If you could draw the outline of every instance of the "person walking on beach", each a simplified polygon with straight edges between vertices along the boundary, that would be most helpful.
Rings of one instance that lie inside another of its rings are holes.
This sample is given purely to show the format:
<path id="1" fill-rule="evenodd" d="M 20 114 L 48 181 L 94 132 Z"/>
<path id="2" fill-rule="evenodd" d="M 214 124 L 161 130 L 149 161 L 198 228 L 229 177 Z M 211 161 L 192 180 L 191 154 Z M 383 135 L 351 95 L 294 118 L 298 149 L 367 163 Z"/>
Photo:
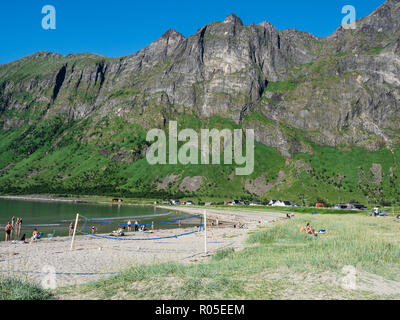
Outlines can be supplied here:
<path id="1" fill-rule="evenodd" d="M 9 221 L 8 223 L 5 227 L 5 241 L 11 240 L 11 233 L 13 228 L 11 224 L 10 223 Z"/>
<path id="2" fill-rule="evenodd" d="M 128 228 L 128 232 L 132 231 L 131 230 L 131 227 L 132 223 L 130 219 L 127 223 Z"/>
<path id="3" fill-rule="evenodd" d="M 69 236 L 72 236 L 73 234 L 74 229 L 74 225 L 72 221 L 69 226 Z"/>

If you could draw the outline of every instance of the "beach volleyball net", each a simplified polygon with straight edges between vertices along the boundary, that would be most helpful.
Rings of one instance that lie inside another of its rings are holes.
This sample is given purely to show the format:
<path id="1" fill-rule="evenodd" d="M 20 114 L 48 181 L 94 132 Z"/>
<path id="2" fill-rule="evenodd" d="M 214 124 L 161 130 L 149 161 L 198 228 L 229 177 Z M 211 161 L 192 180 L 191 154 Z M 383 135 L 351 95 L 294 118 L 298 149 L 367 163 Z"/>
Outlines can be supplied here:
<path id="1" fill-rule="evenodd" d="M 135 223 L 135 219 L 119 218 L 106 218 L 102 219 L 98 218 L 89 218 L 85 217 L 83 234 L 93 237 L 112 240 L 135 241 L 156 240 L 181 237 L 197 233 L 201 231 L 203 227 L 203 215 L 200 214 L 192 216 L 178 219 L 163 221 L 159 221 L 155 222 L 151 221 L 144 223 Z"/>

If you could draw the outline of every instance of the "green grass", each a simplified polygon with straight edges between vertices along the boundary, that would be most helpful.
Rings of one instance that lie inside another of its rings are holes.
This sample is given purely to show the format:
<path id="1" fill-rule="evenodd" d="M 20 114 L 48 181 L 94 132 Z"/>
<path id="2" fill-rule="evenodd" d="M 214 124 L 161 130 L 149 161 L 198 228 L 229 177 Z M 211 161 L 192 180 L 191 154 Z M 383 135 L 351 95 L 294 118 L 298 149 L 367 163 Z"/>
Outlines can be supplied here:
<path id="1" fill-rule="evenodd" d="M 276 92 L 284 92 L 288 91 L 297 87 L 298 83 L 297 81 L 293 80 L 287 80 L 289 81 L 273 82 L 269 82 L 267 87 L 266 89 L 267 91 Z"/>
<path id="2" fill-rule="evenodd" d="M 400 281 L 400 239 L 397 222 L 369 217 L 332 215 L 326 216 L 299 215 L 292 219 L 276 223 L 271 227 L 263 227 L 249 235 L 247 247 L 239 252 L 229 249 L 217 251 L 209 261 L 188 265 L 173 263 L 167 263 L 133 267 L 116 276 L 82 285 L 58 289 L 58 294 L 93 299 L 271 299 L 314 299 L 320 297 L 328 299 L 373 299 L 400 298 L 400 295 L 393 295 L 365 290 L 348 291 L 340 287 L 341 271 L 343 267 L 349 265 L 355 267 L 360 274 L 365 275 L 373 274 L 385 279 Z M 328 233 L 313 238 L 299 231 L 299 226 L 311 222 L 315 229 L 326 229 Z M 308 278 L 307 282 L 298 279 Z M 336 277 L 337 281 L 332 281 L 332 277 Z"/>
<path id="3" fill-rule="evenodd" d="M 35 284 L 25 280 L 21 280 L 14 278 L 8 278 L 0 277 L 0 300 L 46 300 L 55 299 L 54 295 L 50 291 L 42 289 L 42 288 Z"/>

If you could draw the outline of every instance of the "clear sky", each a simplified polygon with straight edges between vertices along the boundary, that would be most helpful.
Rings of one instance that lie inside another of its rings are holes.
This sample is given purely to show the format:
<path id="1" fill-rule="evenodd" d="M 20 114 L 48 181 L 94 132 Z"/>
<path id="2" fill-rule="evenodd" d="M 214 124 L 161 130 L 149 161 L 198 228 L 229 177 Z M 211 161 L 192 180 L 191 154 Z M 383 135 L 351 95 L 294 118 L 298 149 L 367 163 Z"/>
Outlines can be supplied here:
<path id="1" fill-rule="evenodd" d="M 0 5 L 0 65 L 39 51 L 50 51 L 63 54 L 87 52 L 95 53 L 111 57 L 118 57 L 134 53 L 158 38 L 168 29 L 172 28 L 186 36 L 192 35 L 200 28 L 210 22 L 223 20 L 229 13 L 234 13 L 241 18 L 244 24 L 259 23 L 269 20 L 277 29 L 294 28 L 309 32 L 317 36 L 326 36 L 334 32 L 341 23 L 344 16 L 341 12 L 344 5 L 353 5 L 357 12 L 357 19 L 366 16 L 386 1 L 382 0 L 213 0 L 175 0 L 171 1 L 145 0 L 44 0 L 1 0 Z M 46 30 L 42 29 L 42 8 L 46 5 L 53 5 L 56 10 L 56 30 Z"/>

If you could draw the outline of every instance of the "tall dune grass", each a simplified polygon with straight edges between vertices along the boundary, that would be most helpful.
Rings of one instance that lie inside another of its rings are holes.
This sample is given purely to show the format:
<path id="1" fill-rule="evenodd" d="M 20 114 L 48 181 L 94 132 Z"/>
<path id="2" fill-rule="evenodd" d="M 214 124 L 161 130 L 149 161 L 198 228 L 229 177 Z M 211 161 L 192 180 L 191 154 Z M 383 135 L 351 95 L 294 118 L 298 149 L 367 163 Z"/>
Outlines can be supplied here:
<path id="1" fill-rule="evenodd" d="M 148 266 L 135 266 L 116 276 L 77 287 L 65 288 L 63 293 L 69 294 L 78 292 L 86 297 L 103 298 L 122 298 L 145 299 L 150 298 L 185 299 L 212 298 L 216 299 L 233 298 L 272 299 L 286 297 L 289 292 L 302 292 L 302 283 L 290 281 L 287 275 L 304 274 L 316 275 L 326 272 L 339 274 L 344 266 L 351 265 L 364 272 L 369 272 L 395 281 L 400 281 L 400 224 L 394 221 L 378 218 L 353 215 L 298 215 L 293 219 L 277 222 L 271 227 L 263 227 L 248 236 L 248 246 L 244 249 L 236 252 L 232 249 L 217 251 L 211 259 L 206 262 L 188 265 L 173 263 L 156 264 Z M 348 297 L 365 298 L 364 293 L 351 293 L 343 291 L 334 283 L 322 283 L 320 289 L 327 297 L 335 291 L 335 297 Z M 326 234 L 313 237 L 300 232 L 298 228 L 309 221 L 316 230 L 323 229 L 327 230 Z"/>

